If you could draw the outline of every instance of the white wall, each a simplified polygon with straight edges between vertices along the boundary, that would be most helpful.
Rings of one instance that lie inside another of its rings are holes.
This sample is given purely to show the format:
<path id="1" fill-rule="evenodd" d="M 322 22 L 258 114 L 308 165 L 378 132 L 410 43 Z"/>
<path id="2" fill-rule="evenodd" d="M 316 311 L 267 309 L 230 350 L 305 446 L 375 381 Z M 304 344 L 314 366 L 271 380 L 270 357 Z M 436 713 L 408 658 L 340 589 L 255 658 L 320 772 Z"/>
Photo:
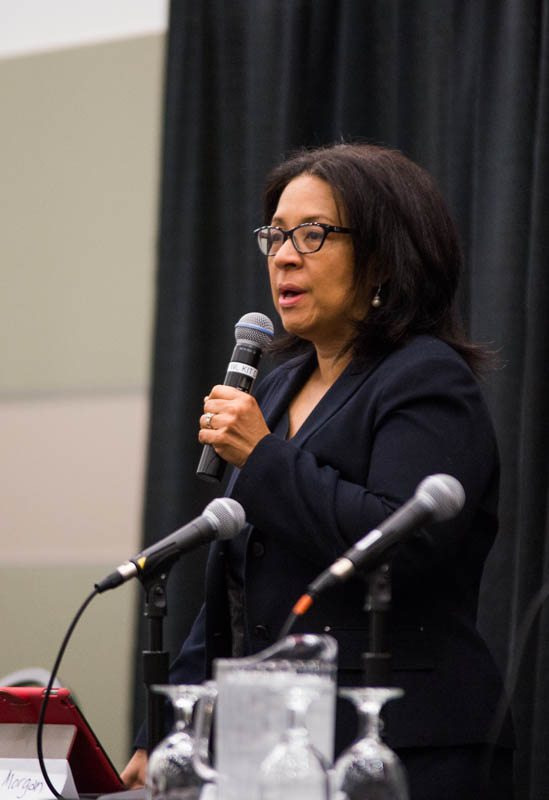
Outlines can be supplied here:
<path id="1" fill-rule="evenodd" d="M 0 57 L 24 54 L 41 51 L 128 38 L 132 36 L 165 32 L 168 12 L 168 0 L 0 0 Z"/>

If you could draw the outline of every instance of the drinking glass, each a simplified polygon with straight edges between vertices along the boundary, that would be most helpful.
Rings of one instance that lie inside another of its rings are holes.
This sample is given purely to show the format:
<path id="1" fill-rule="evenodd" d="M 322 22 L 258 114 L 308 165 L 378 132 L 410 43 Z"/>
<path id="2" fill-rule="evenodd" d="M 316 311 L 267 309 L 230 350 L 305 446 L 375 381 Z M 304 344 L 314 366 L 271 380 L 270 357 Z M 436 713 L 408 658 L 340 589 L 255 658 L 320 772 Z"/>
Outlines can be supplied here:
<path id="1" fill-rule="evenodd" d="M 208 688 L 195 685 L 152 685 L 152 690 L 163 694 L 171 701 L 174 711 L 174 726 L 168 736 L 160 742 L 150 755 L 147 768 L 146 791 L 148 800 L 198 800 L 204 782 L 195 772 L 192 763 L 194 739 L 191 727 L 191 722 L 194 705 L 200 698 L 208 695 Z"/>
<path id="2" fill-rule="evenodd" d="M 329 789 L 328 764 L 320 752 L 311 744 L 307 727 L 306 713 L 311 703 L 320 697 L 320 690 L 312 686 L 293 686 L 285 689 L 285 701 L 288 717 L 288 726 L 279 742 L 261 764 L 259 780 L 260 800 L 329 800 Z"/>
<path id="3" fill-rule="evenodd" d="M 196 742 L 194 764 L 197 773 L 205 780 L 216 783 L 218 800 L 259 800 L 259 775 L 262 762 L 278 743 L 287 727 L 286 694 L 289 687 L 314 687 L 320 693 L 307 710 L 307 725 L 312 743 L 331 762 L 333 758 L 337 642 L 330 635 L 296 634 L 287 637 L 261 652 L 244 658 L 216 659 L 214 663 L 216 697 L 215 706 L 215 767 L 210 764 L 204 742 L 208 741 L 212 722 L 211 703 L 202 701 L 198 704 L 195 723 Z"/>
<path id="4" fill-rule="evenodd" d="M 381 721 L 380 716 L 381 709 L 385 702 L 402 696 L 403 690 L 396 688 L 374 687 L 340 688 L 339 694 L 353 702 L 358 713 L 360 722 L 360 737 L 337 760 L 334 768 L 335 800 L 409 800 L 407 780 L 404 768 L 396 755 L 382 740 L 380 734 Z"/>

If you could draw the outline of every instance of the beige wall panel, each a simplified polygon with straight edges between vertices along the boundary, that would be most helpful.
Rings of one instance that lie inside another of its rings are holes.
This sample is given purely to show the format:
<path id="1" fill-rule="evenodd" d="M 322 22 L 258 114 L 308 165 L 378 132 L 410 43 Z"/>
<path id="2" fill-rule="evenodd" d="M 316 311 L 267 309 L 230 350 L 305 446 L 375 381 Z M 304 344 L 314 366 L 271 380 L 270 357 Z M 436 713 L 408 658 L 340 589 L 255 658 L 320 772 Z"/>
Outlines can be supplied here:
<path id="1" fill-rule="evenodd" d="M 0 528 L 2 532 L 2 564 L 84 564 L 99 561 L 116 564 L 134 553 L 140 541 L 147 417 L 147 397 L 143 393 L 117 396 L 61 398 L 42 401 L 0 402 Z"/>
<path id="2" fill-rule="evenodd" d="M 0 241 L 0 392 L 4 394 L 50 391 L 145 386 L 148 377 L 157 215 L 157 197 L 164 35 L 154 35 L 128 40 L 0 61 L 0 94 L 3 112 L 0 130 L 0 205 L 3 223 Z"/>

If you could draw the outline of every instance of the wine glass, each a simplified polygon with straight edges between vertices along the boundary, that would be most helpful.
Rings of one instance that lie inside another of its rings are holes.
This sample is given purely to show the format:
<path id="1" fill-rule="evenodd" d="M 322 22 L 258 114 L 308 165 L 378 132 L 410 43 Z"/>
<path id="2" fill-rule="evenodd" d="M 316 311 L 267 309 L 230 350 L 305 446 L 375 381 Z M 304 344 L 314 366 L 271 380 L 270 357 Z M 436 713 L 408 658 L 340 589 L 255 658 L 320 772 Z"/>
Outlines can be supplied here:
<path id="1" fill-rule="evenodd" d="M 200 698 L 209 694 L 208 688 L 196 685 L 152 685 L 152 690 L 163 694 L 170 699 L 173 706 L 175 719 L 173 729 L 166 738 L 162 740 L 152 752 L 148 760 L 146 787 L 148 800 L 198 800 L 204 782 L 195 772 L 192 763 L 194 740 L 191 728 L 191 722 L 194 705 Z"/>
<path id="2" fill-rule="evenodd" d="M 350 699 L 354 704 L 359 715 L 360 725 L 359 738 L 337 758 L 334 769 L 335 800 L 409 800 L 407 780 L 404 768 L 396 755 L 382 740 L 380 734 L 381 722 L 380 715 L 381 709 L 386 701 L 403 696 L 403 690 L 396 688 L 374 687 L 341 688 L 338 695 Z"/>
<path id="3" fill-rule="evenodd" d="M 260 800 L 329 800 L 329 779 L 328 766 L 322 754 L 311 745 L 306 722 L 306 715 L 310 704 L 320 696 L 319 688 L 308 685 L 293 685 L 284 691 L 288 720 L 288 725 L 281 740 L 262 762 L 259 775 Z"/>

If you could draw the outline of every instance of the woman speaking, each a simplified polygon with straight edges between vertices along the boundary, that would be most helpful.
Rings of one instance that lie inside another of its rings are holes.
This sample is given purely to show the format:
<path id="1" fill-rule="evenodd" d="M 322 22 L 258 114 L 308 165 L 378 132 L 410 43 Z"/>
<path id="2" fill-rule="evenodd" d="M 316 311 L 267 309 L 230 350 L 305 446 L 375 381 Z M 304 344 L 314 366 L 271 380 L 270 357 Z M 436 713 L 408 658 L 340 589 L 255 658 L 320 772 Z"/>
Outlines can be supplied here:
<path id="1" fill-rule="evenodd" d="M 208 563 L 204 605 L 172 669 L 171 682 L 196 683 L 210 676 L 213 658 L 257 652 L 275 641 L 293 604 L 312 580 L 363 536 L 410 498 L 424 477 L 445 472 L 460 480 L 467 502 L 457 519 L 422 528 L 399 544 L 392 554 L 391 683 L 404 688 L 405 696 L 387 707 L 387 742 L 398 753 L 408 773 L 412 800 L 512 798 L 512 732 L 506 728 L 495 748 L 489 785 L 484 783 L 485 750 L 502 688 L 498 672 L 475 624 L 481 571 L 497 531 L 498 455 L 493 428 L 475 377 L 488 357 L 466 339 L 456 312 L 455 299 L 462 259 L 454 226 L 431 176 L 397 151 L 363 144 L 340 144 L 330 147 L 297 152 L 274 169 L 266 181 L 263 226 L 253 232 L 266 263 L 273 301 L 285 332 L 273 349 L 285 360 L 260 383 L 255 397 L 223 385 L 214 386 L 205 400 L 198 438 L 234 467 L 227 492 L 243 505 L 249 525 L 234 540 L 213 544 Z M 339 641 L 339 685 L 362 684 L 361 654 L 367 649 L 368 618 L 364 610 L 365 583 L 357 577 L 321 596 L 295 629 L 330 633 Z M 354 738 L 352 714 L 341 713 L 337 720 L 336 751 Z M 130 784 L 143 766 L 144 753 L 139 750 L 123 775 Z"/>

